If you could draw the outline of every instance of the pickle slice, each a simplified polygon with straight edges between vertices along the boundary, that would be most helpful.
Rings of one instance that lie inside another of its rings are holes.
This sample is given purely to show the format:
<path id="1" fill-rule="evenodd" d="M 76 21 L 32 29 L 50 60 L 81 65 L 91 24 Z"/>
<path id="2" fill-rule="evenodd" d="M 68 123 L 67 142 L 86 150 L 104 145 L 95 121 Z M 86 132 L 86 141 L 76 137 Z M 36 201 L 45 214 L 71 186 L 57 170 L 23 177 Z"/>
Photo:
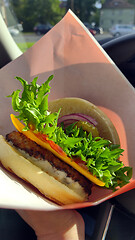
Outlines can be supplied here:
<path id="1" fill-rule="evenodd" d="M 76 125 L 78 125 L 76 126 L 80 128 L 81 126 L 83 130 L 89 133 L 91 132 L 93 137 L 98 137 L 99 135 L 98 129 L 92 124 L 89 123 L 84 121 L 78 121 Z"/>

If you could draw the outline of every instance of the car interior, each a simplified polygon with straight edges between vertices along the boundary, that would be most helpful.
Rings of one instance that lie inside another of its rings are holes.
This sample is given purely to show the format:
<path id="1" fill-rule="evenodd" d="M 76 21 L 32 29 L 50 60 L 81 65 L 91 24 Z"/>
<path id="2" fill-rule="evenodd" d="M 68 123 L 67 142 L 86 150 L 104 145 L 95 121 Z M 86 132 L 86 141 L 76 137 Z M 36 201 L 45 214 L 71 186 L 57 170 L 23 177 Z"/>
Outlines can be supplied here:
<path id="1" fill-rule="evenodd" d="M 96 206 L 86 208 L 78 210 L 83 217 L 85 222 L 85 228 L 86 240 L 98 240 L 102 239 L 107 240 L 131 240 L 135 239 L 135 227 L 134 229 L 135 221 L 135 190 L 132 190 L 115 198 L 104 202 Z M 105 43 L 101 40 L 99 42 L 103 48 L 126 77 L 133 87 L 135 87 L 135 34 L 132 34 L 116 38 L 115 38 Z M 9 240 L 36 239 L 35 233 L 19 216 L 13 209 L 0 209 L 0 235 L 2 240 Z M 10 34 L 1 15 L 0 16 L 0 68 L 4 67 L 7 64 L 15 59 L 22 54 L 21 50 L 17 46 L 13 38 Z"/>

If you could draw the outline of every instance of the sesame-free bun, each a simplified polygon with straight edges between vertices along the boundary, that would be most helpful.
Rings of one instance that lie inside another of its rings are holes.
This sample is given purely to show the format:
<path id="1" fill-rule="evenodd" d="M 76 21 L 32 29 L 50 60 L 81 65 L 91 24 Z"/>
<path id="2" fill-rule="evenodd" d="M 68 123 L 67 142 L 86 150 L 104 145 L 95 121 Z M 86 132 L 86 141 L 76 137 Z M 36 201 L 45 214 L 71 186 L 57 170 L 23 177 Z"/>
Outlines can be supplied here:
<path id="1" fill-rule="evenodd" d="M 99 130 L 99 135 L 104 138 L 109 140 L 114 144 L 119 144 L 119 137 L 115 128 L 113 124 L 110 119 L 109 119 L 105 113 L 92 103 L 86 100 L 79 98 L 63 98 L 59 99 L 49 102 L 49 110 L 52 112 L 58 111 L 61 107 L 60 116 L 60 117 L 64 115 L 75 113 L 80 113 L 91 116 L 92 118 L 96 120 L 97 124 L 98 132 Z"/>
<path id="2" fill-rule="evenodd" d="M 61 183 L 41 169 L 28 160 L 23 156 L 13 147 L 6 141 L 4 137 L 0 135 L 0 161 L 3 166 L 9 171 L 13 173 L 25 181 L 31 184 L 35 187 L 44 195 L 49 199 L 55 202 L 60 205 L 62 205 L 86 201 L 86 197 L 84 193 L 84 195 L 80 195 L 75 192 L 67 187 L 67 186 Z"/>

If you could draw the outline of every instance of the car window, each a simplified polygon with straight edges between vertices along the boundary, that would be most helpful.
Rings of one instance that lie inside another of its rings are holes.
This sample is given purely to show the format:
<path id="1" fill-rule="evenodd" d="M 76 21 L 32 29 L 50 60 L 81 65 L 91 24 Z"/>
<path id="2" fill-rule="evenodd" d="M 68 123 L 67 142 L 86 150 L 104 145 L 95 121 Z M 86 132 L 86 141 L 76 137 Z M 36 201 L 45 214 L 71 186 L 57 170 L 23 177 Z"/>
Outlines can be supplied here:
<path id="1" fill-rule="evenodd" d="M 91 33 L 101 44 L 108 41 L 121 36 L 134 33 L 135 29 L 135 0 L 85 0 L 81 1 L 77 0 L 46 0 L 42 1 L 32 0 L 28 0 L 24 1 L 20 0 L 0 0 L 0 11 L 10 33 L 22 52 L 24 52 L 36 42 L 45 34 L 56 24 L 61 20 L 68 10 L 70 8 L 79 18 L 89 30 Z"/>

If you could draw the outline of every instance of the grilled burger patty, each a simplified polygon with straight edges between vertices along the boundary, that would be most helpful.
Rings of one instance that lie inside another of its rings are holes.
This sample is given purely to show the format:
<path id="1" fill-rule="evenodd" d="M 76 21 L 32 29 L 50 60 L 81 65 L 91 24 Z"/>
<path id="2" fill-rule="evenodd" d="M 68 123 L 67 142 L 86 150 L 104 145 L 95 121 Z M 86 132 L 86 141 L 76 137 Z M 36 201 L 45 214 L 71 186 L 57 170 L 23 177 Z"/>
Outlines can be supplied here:
<path id="1" fill-rule="evenodd" d="M 34 164 L 40 167 L 41 169 L 46 171 L 46 172 L 54 177 L 59 181 L 60 181 L 69 187 L 77 192 L 81 192 L 81 191 L 87 195 L 91 195 L 91 190 L 92 184 L 89 180 L 82 175 L 76 170 L 61 160 L 48 150 L 42 147 L 33 141 L 28 138 L 23 134 L 19 132 L 14 131 L 6 135 L 6 140 L 18 150 L 19 150 L 22 155 L 27 158 Z"/>

